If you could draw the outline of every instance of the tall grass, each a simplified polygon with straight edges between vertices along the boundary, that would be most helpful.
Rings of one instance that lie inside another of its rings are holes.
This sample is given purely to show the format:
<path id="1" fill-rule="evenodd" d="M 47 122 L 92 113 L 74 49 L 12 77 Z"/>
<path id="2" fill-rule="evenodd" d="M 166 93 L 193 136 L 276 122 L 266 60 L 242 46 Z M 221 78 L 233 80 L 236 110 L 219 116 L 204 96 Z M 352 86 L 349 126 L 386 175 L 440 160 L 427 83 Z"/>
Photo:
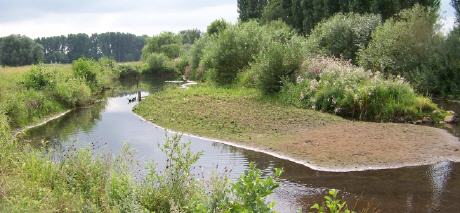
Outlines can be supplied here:
<path id="1" fill-rule="evenodd" d="M 0 98 L 0 109 L 9 117 L 9 121 L 12 127 L 21 127 L 39 120 L 54 113 L 60 112 L 66 109 L 85 105 L 92 102 L 95 96 L 105 88 L 109 87 L 113 78 L 118 76 L 117 70 L 110 66 L 110 64 L 103 60 L 98 62 L 87 59 L 80 59 L 71 66 L 39 65 L 24 67 L 25 68 L 8 69 L 4 72 L 0 74 L 0 87 L 1 91 Z"/>
<path id="2" fill-rule="evenodd" d="M 192 153 L 188 143 L 182 143 L 179 136 L 169 137 L 161 148 L 168 158 L 162 173 L 158 171 L 155 166 L 147 167 L 147 175 L 140 179 L 135 179 L 132 169 L 136 162 L 132 160 L 133 154 L 131 149 L 125 147 L 120 155 L 113 159 L 110 155 L 94 156 L 89 149 L 70 151 L 63 155 L 58 162 L 52 161 L 49 155 L 43 154 L 42 150 L 33 149 L 12 139 L 8 127 L 5 114 L 0 115 L 0 211 L 11 212 L 28 212 L 32 211 L 43 212 L 74 212 L 78 211 L 89 212 L 218 212 L 227 211 L 236 212 L 263 209 L 265 213 L 272 211 L 273 204 L 265 202 L 265 198 L 278 187 L 276 179 L 282 172 L 277 169 L 275 177 L 261 178 L 262 172 L 253 165 L 234 183 L 230 183 L 226 177 L 214 177 L 207 181 L 203 181 L 192 174 L 192 167 L 199 157 L 200 153 Z"/>

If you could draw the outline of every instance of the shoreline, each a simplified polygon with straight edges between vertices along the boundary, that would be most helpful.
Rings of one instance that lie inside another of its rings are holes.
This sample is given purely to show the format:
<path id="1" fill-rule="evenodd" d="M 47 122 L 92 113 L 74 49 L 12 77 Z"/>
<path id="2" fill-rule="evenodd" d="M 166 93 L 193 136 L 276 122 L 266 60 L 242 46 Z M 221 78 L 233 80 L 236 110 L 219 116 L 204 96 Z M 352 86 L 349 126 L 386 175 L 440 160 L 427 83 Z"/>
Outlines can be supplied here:
<path id="1" fill-rule="evenodd" d="M 40 122 L 38 123 L 29 125 L 22 128 L 17 129 L 13 135 L 16 138 L 19 134 L 23 133 L 28 130 L 41 126 L 42 126 L 52 121 L 62 117 L 69 113 L 69 112 L 73 111 L 73 109 L 69 109 L 65 111 L 54 115 L 46 118 Z"/>
<path id="2" fill-rule="evenodd" d="M 196 135 L 189 133 L 183 132 L 179 132 L 175 130 L 166 128 L 163 127 L 146 119 L 133 111 L 133 114 L 143 121 L 147 122 L 156 128 L 164 129 L 166 131 L 173 134 L 179 134 L 194 138 L 206 140 L 219 143 L 224 144 L 238 148 L 257 152 L 262 153 L 281 159 L 293 162 L 294 163 L 302 165 L 316 171 L 329 172 L 351 172 L 368 171 L 375 170 L 396 169 L 410 167 L 427 166 L 442 162 L 448 161 L 453 162 L 460 162 L 460 157 L 457 159 L 451 159 L 447 157 L 442 157 L 445 159 L 437 159 L 433 157 L 429 160 L 417 163 L 396 163 L 389 165 L 380 166 L 362 165 L 355 165 L 347 167 L 343 167 L 339 169 L 333 167 L 323 166 L 317 164 L 311 163 L 307 160 L 302 160 L 292 156 L 282 153 L 278 152 L 270 151 L 266 149 L 245 145 L 240 143 L 227 141 L 203 136 Z M 446 130 L 439 129 L 447 134 L 449 134 Z"/>

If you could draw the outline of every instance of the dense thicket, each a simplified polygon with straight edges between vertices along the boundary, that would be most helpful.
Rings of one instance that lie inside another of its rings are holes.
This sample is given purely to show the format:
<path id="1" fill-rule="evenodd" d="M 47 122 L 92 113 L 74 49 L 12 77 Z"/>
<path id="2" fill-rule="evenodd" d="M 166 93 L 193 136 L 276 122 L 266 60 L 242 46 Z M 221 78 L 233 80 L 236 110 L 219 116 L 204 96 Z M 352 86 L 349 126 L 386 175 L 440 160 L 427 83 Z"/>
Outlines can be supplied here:
<path id="1" fill-rule="evenodd" d="M 345 14 L 340 13 L 317 24 L 307 39 L 307 46 L 308 54 L 313 55 L 325 55 L 350 60 L 356 63 L 357 51 L 368 46 L 372 33 L 381 23 L 381 17 L 378 15 L 362 15 L 354 13 Z"/>
<path id="2" fill-rule="evenodd" d="M 42 61 L 43 57 L 43 47 L 35 42 L 31 39 L 25 36 L 17 35 L 11 35 L 6 37 L 0 38 L 0 65 L 13 66 L 17 66 L 33 64 Z"/>
<path id="3" fill-rule="evenodd" d="M 372 35 L 372 39 L 367 48 L 363 49 L 359 54 L 359 64 L 365 68 L 393 75 L 399 75 L 408 80 L 419 89 L 425 91 L 433 91 L 440 82 L 436 81 L 436 77 L 443 63 L 440 47 L 442 43 L 442 37 L 438 32 L 436 27 L 437 17 L 437 11 L 419 6 L 414 7 L 403 11 L 395 17 L 391 18 L 386 21 L 384 25 L 378 27 Z"/>
<path id="4" fill-rule="evenodd" d="M 398 13 L 400 10 L 412 7 L 416 4 L 420 4 L 426 6 L 437 7 L 439 4 L 439 0 L 414 0 L 410 1 L 404 0 L 361 0 L 339 1 L 311 0 L 240 0 L 238 3 L 238 9 L 240 16 L 240 20 L 245 21 L 252 18 L 256 18 L 265 21 L 281 19 L 299 31 L 305 33 L 309 33 L 315 26 L 318 22 L 339 12 L 346 13 L 350 12 L 363 13 L 371 13 L 380 14 L 384 20 Z M 262 6 L 264 12 L 260 12 Z"/>
<path id="5" fill-rule="evenodd" d="M 238 0 L 237 2 L 239 17 L 240 21 L 247 21 L 251 19 L 256 19 L 258 18 L 262 15 L 264 8 L 268 2 L 267 0 Z"/>
<path id="6" fill-rule="evenodd" d="M 79 58 L 84 57 L 96 59 L 107 57 L 115 59 L 117 61 L 136 61 L 140 59 L 141 51 L 144 45 L 144 36 L 137 36 L 133 34 L 114 32 L 109 32 L 107 33 L 89 35 L 81 33 L 79 34 L 71 34 L 64 36 L 45 37 L 36 39 L 36 41 L 44 47 L 45 63 L 69 63 Z"/>

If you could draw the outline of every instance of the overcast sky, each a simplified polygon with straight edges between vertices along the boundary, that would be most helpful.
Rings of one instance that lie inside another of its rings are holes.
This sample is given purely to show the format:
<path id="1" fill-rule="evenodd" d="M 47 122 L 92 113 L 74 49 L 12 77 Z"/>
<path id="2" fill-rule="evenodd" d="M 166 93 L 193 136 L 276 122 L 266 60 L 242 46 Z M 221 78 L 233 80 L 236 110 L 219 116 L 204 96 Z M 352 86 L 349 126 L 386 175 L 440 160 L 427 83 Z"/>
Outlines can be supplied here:
<path id="1" fill-rule="evenodd" d="M 184 29 L 197 28 L 204 31 L 207 25 L 212 21 L 219 18 L 223 18 L 231 22 L 237 22 L 237 0 L 77 0 L 0 0 L 0 37 L 12 34 L 23 34 L 34 38 L 39 37 L 83 32 L 89 34 L 113 31 L 118 32 L 128 32 L 140 35 L 152 35 L 164 31 L 170 31 L 177 32 Z M 443 31 L 452 28 L 454 22 L 454 11 L 449 5 L 449 0 L 442 0 L 442 6 L 441 13 L 443 17 L 441 21 L 445 26 Z"/>

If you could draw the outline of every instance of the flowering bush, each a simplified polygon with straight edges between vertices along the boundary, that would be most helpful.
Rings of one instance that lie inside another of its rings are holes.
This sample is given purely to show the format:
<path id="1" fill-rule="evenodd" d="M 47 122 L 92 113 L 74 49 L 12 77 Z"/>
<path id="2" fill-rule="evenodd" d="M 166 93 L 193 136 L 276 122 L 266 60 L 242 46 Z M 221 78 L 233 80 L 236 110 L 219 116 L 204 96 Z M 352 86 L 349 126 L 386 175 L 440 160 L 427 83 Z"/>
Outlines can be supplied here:
<path id="1" fill-rule="evenodd" d="M 285 81 L 281 96 L 286 101 L 299 107 L 315 109 L 330 112 L 344 116 L 363 120 L 386 121 L 410 121 L 427 117 L 437 120 L 441 119 L 441 113 L 437 106 L 428 99 L 416 94 L 412 87 L 400 76 L 392 77 L 386 79 L 378 72 L 374 73 L 352 65 L 350 62 L 332 58 L 325 58 L 321 57 L 310 59 L 303 63 L 300 74 L 297 78 L 297 82 L 293 83 Z"/>

